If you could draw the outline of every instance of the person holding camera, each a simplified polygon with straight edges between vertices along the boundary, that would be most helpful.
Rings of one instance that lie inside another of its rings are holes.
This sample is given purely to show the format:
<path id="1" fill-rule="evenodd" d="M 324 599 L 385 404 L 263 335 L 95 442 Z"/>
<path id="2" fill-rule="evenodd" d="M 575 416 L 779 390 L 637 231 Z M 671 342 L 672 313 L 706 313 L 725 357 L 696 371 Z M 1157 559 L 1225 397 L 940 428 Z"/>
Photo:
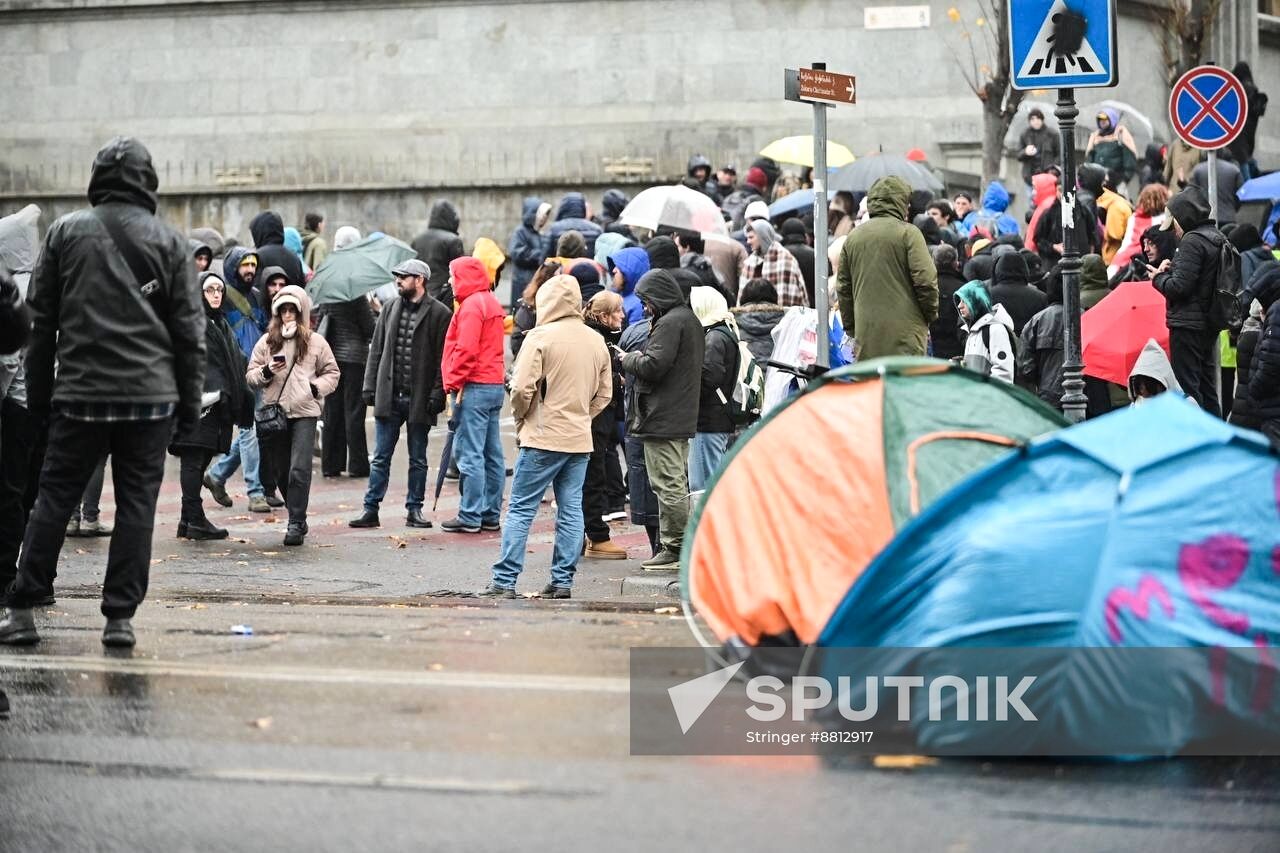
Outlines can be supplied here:
<path id="1" fill-rule="evenodd" d="M 246 375 L 249 386 L 262 389 L 262 405 L 255 414 L 256 427 L 265 458 L 270 459 L 289 515 L 284 546 L 302 545 L 308 530 L 306 519 L 312 475 L 312 460 L 317 422 L 321 414 L 321 400 L 336 389 L 341 371 L 325 338 L 310 330 L 311 300 L 302 288 L 288 284 L 273 297 L 271 317 L 266 334 L 255 344 Z M 269 280 L 274 268 L 268 268 L 263 275 Z"/>
<path id="2" fill-rule="evenodd" d="M 375 448 L 362 515 L 348 523 L 351 528 L 379 528 L 379 506 L 387 491 L 391 464 L 402 426 L 407 426 L 409 465 L 405 525 L 416 528 L 430 528 L 433 524 L 422 516 L 428 470 L 427 455 L 428 432 L 446 406 L 441 368 L 445 339 L 453 312 L 425 292 L 430 273 L 427 263 L 411 258 L 392 270 L 399 294 L 384 305 L 375 324 L 363 381 L 364 402 L 375 410 Z"/>

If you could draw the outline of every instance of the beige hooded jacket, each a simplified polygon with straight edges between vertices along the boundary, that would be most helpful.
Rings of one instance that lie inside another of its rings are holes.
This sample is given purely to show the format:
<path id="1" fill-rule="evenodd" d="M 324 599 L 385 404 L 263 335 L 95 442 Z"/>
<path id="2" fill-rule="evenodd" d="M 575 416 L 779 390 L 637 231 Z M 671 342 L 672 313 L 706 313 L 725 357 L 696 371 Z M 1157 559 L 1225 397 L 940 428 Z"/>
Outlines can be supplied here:
<path id="1" fill-rule="evenodd" d="M 295 365 L 297 337 L 285 340 L 281 352 L 286 358 L 285 368 L 265 378 L 263 370 L 271 362 L 273 354 L 269 351 L 266 334 L 255 343 L 246 374 L 247 384 L 256 389 L 262 389 L 262 405 L 279 402 L 289 419 L 321 417 L 321 400 L 335 390 L 339 380 L 339 367 L 326 340 L 313 331 L 309 337 L 306 355 Z M 302 288 L 292 285 L 282 288 L 272 302 L 273 317 L 284 303 L 292 303 L 299 309 L 298 326 L 310 329 L 311 300 Z M 304 334 L 299 328 L 298 336 Z"/>
<path id="2" fill-rule="evenodd" d="M 607 407 L 612 397 L 612 370 L 608 351 L 601 336 L 586 326 L 582 319 L 580 290 L 576 278 L 560 274 L 539 287 L 536 302 L 537 326 L 527 334 L 515 364 L 511 380 L 511 400 L 520 446 L 564 453 L 589 453 L 593 450 L 591 420 Z"/>

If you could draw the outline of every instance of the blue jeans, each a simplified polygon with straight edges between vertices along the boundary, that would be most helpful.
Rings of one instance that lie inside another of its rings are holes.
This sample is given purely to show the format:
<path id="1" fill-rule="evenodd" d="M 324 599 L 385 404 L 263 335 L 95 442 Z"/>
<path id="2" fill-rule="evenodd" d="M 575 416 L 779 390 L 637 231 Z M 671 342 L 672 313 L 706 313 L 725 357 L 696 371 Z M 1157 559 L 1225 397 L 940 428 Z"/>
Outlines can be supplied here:
<path id="1" fill-rule="evenodd" d="M 216 462 L 209 470 L 210 477 L 219 483 L 225 484 L 233 473 L 239 468 L 242 460 L 244 464 L 244 476 L 248 497 L 262 497 L 265 493 L 259 477 L 260 450 L 255 428 L 240 428 L 236 438 L 233 442 L 229 453 Z"/>
<path id="2" fill-rule="evenodd" d="M 502 495 L 505 482 L 505 465 L 499 427 L 501 410 L 505 396 L 503 385 L 471 383 L 464 387 L 457 408 L 457 427 L 454 439 L 453 454 L 460 476 L 461 500 L 457 518 L 463 523 L 477 525 L 483 522 L 497 522 L 500 518 Z"/>
<path id="3" fill-rule="evenodd" d="M 689 463 L 689 483 L 691 491 L 702 491 L 718 468 L 723 457 L 727 451 L 732 435 L 731 433 L 699 433 L 691 440 Z"/>
<path id="4" fill-rule="evenodd" d="M 375 417 L 375 452 L 371 463 L 368 488 L 364 500 L 364 509 L 376 512 L 387 492 L 391 462 L 397 445 L 401 427 L 409 421 L 410 399 L 402 398 L 392 404 L 390 417 Z M 407 429 L 407 439 L 409 456 L 408 487 L 405 506 L 407 510 L 420 510 L 423 506 L 428 472 L 427 453 L 428 425 L 424 423 L 417 424 L 409 423 Z"/>
<path id="5" fill-rule="evenodd" d="M 583 546 L 585 530 L 582 512 L 583 486 L 590 454 L 557 452 L 531 448 L 521 448 L 516 462 L 506 522 L 503 528 L 501 558 L 492 568 L 493 585 L 513 589 L 523 568 L 529 530 L 547 486 L 552 486 L 557 504 L 555 538 L 551 570 L 551 581 L 555 586 L 569 588 L 572 584 L 577 562 Z"/>

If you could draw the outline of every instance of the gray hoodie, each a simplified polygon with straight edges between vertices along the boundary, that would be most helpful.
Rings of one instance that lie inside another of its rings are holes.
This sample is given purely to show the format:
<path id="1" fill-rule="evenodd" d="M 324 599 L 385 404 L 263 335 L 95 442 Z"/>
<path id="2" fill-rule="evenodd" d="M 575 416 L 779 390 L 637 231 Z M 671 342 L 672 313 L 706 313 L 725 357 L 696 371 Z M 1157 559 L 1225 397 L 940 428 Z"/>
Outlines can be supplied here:
<path id="1" fill-rule="evenodd" d="M 1134 378 L 1140 376 L 1149 377 L 1160 383 L 1168 390 L 1183 394 L 1182 389 L 1175 376 L 1168 357 L 1155 339 L 1149 339 L 1141 352 L 1129 377 L 1129 395 L 1131 401 L 1135 401 Z"/>

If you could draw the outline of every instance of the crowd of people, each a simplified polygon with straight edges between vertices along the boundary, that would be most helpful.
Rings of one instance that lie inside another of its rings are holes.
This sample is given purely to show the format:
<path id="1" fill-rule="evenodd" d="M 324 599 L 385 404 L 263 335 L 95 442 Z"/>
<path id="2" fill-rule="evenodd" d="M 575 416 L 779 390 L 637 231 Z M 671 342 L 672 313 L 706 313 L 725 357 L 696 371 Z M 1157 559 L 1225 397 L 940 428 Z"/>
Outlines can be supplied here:
<path id="1" fill-rule="evenodd" d="M 720 206 L 729 236 L 670 227 L 639 229 L 620 221 L 629 197 L 617 188 L 604 193 L 597 213 L 582 193 L 570 192 L 554 204 L 530 197 L 509 240 L 478 238 L 467 253 L 457 206 L 437 200 L 411 257 L 389 271 L 395 285 L 315 307 L 308 280 L 363 237 L 353 224 L 336 229 L 330 247 L 324 215 L 309 212 L 298 230 L 267 210 L 251 221 L 252 247 L 201 227 L 184 240 L 155 215 L 157 180 L 148 152 L 137 140 L 117 139 L 97 155 L 89 188 L 90 208 L 59 219 L 48 231 L 27 292 L 31 336 L 5 381 L 2 525 L 22 540 L 0 554 L 0 583 L 8 608 L 0 643 L 36 642 L 31 608 L 51 599 L 57 558 L 66 535 L 112 535 L 103 595 L 104 644 L 132 644 L 130 620 L 145 594 L 156 502 L 166 450 L 180 459 L 180 539 L 217 540 L 229 535 L 206 514 L 202 492 L 230 508 L 229 479 L 240 469 L 250 512 L 287 511 L 286 546 L 303 545 L 318 431 L 322 477 L 368 478 L 363 507 L 351 527 L 378 528 L 401 431 L 409 448 L 404 525 L 425 529 L 428 432 L 447 419 L 460 494 L 457 515 L 439 524 L 450 535 L 501 531 L 503 544 L 482 597 L 514 598 L 531 523 L 549 488 L 554 497 L 556 537 L 546 598 L 569 598 L 579 559 L 629 559 L 610 534 L 610 522 L 628 518 L 649 534 L 646 571 L 677 571 L 692 493 L 705 489 L 742 429 L 794 389 L 814 356 L 816 263 L 826 263 L 836 321 L 851 341 L 849 359 L 928 354 L 1025 388 L 1059 409 L 1063 394 L 1063 199 L 1070 191 L 1081 269 L 1081 309 L 1090 309 L 1122 281 L 1147 281 L 1166 298 L 1170 350 L 1145 348 L 1126 389 L 1091 377 L 1085 382 L 1090 417 L 1165 391 L 1183 394 L 1208 411 L 1280 438 L 1280 228 L 1236 223 L 1234 194 L 1211 221 L 1204 163 L 1182 151 L 1143 159 L 1139 184 L 1125 170 L 1138 160 L 1120 117 L 1105 111 L 1069 188 L 1058 170 L 1056 138 L 1033 110 L 1018 153 L 1030 207 L 1019 222 L 1003 183 L 939 198 L 894 175 L 831 200 L 828 257 L 815 258 L 812 215 L 803 210 L 771 218 L 768 204 L 810 180 L 761 157 L 744 174 L 693 156 L 683 183 Z M 108 456 L 116 488 L 114 529 L 102 526 L 95 509 Z M 499 418 L 509 399 L 516 426 L 518 455 L 508 470 Z M 1215 303 L 1224 287 L 1249 309 L 1243 326 L 1222 316 Z M 373 408 L 373 453 L 366 442 L 365 417 Z"/>

